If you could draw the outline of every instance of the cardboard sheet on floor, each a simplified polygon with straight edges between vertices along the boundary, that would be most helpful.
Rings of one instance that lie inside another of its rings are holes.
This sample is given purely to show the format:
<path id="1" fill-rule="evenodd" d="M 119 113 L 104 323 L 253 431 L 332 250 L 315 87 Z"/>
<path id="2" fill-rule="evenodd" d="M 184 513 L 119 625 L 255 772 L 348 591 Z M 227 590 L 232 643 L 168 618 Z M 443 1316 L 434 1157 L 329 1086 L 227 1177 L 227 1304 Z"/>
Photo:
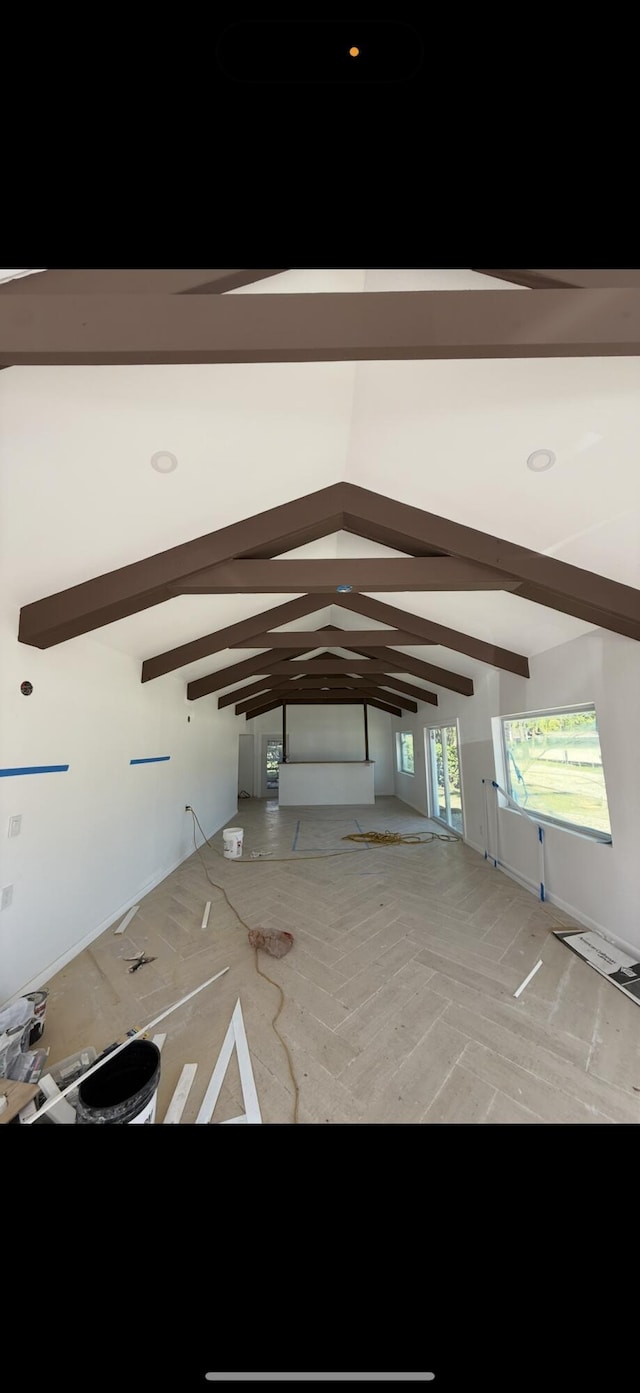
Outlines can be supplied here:
<path id="1" fill-rule="evenodd" d="M 582 959 L 631 999 L 640 1005 L 640 961 L 634 959 L 594 931 L 577 932 L 573 930 L 554 931 L 554 935 Z"/>
<path id="2" fill-rule="evenodd" d="M 248 1046 L 240 1002 L 238 999 L 218 1058 L 196 1120 L 196 1124 L 205 1124 L 210 1122 L 231 1058 L 235 1046 L 237 1054 L 241 1085 L 246 1114 L 225 1121 L 227 1125 L 241 1123 L 260 1124 L 262 1120 Z"/>

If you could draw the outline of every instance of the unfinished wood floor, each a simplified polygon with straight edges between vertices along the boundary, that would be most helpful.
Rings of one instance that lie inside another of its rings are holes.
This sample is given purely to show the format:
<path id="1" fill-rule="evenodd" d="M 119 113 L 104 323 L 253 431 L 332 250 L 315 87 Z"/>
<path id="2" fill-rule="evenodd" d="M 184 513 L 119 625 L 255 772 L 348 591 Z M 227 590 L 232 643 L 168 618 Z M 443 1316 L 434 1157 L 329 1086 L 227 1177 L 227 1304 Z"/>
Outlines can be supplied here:
<path id="1" fill-rule="evenodd" d="M 241 801 L 236 823 L 245 827 L 244 862 L 228 862 L 205 846 L 202 853 L 212 879 L 221 882 L 248 925 L 290 929 L 296 944 L 282 961 L 260 954 L 261 967 L 284 989 L 285 1005 L 277 1025 L 288 1044 L 300 1089 L 300 1123 L 631 1123 L 640 1121 L 640 1010 L 561 945 L 550 931 L 573 922 L 511 881 L 463 843 L 435 841 L 421 848 L 362 849 L 342 858 L 304 859 L 347 847 L 346 833 L 372 830 L 443 831 L 394 798 L 381 798 L 371 807 L 279 809 L 276 802 Z M 279 1003 L 278 991 L 258 976 L 245 930 L 207 879 L 196 853 L 145 898 L 124 936 L 108 930 L 48 984 L 50 995 L 45 1038 L 51 1064 L 89 1043 L 99 1049 L 141 1025 L 224 966 L 230 971 L 167 1021 L 157 1119 L 161 1122 L 185 1062 L 199 1065 L 182 1121 L 194 1122 L 236 1002 L 240 996 L 264 1123 L 291 1123 L 295 1101 L 285 1053 L 270 1024 Z M 218 1122 L 244 1112 L 235 1053 L 212 1120 Z M 143 950 L 157 960 L 131 975 L 123 959 Z M 540 956 L 544 965 L 518 1000 L 512 994 Z M 212 901 L 208 928 L 200 928 L 206 900 Z M 264 860 L 249 860 L 252 849 L 268 853 Z M 222 850 L 221 832 L 212 844 Z"/>

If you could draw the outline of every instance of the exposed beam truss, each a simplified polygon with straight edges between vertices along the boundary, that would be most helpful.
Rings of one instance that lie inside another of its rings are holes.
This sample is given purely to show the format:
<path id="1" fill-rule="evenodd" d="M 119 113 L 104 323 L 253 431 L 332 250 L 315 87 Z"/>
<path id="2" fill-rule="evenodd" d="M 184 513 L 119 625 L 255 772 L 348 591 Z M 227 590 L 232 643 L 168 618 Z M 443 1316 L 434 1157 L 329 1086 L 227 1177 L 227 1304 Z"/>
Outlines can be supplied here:
<path id="1" fill-rule="evenodd" d="M 340 483 L 278 507 L 25 606 L 20 613 L 19 641 L 44 649 L 170 599 L 178 582 L 206 568 L 263 551 L 277 554 L 329 533 L 345 530 L 409 553 L 433 548 L 503 573 L 510 583 L 515 575 L 519 582 L 514 594 L 635 639 L 640 638 L 640 591 L 569 564 L 348 483 Z M 236 304 L 251 297 L 236 297 Z"/>
<path id="2" fill-rule="evenodd" d="M 236 363 L 609 356 L 640 355 L 640 292 L 632 289 L 540 289 L 525 297 L 520 290 L 429 291 L 251 295 L 194 294 L 46 294 L 33 283 L 28 291 L 3 295 L 0 319 L 0 364 L 49 365 Z"/>
<path id="3" fill-rule="evenodd" d="M 312 699 L 305 700 L 299 699 L 291 704 L 287 699 L 286 703 L 281 699 L 267 701 L 264 705 L 253 711 L 246 713 L 245 719 L 248 720 L 284 705 L 317 705 L 319 701 Z M 366 698 L 366 705 L 375 707 L 397 717 L 401 716 L 402 712 L 399 707 L 371 698 Z M 321 704 L 362 706 L 362 699 L 335 698 L 330 703 Z"/>

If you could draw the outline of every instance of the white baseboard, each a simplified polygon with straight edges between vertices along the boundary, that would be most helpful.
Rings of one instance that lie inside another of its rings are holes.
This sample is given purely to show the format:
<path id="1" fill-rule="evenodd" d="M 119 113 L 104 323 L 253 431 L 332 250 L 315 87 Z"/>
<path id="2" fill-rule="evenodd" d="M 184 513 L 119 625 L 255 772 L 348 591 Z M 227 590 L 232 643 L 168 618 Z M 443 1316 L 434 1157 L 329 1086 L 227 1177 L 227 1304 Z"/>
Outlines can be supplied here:
<path id="1" fill-rule="evenodd" d="M 402 803 L 416 811 L 424 817 L 429 819 L 429 814 L 424 808 L 412 802 L 405 797 L 401 797 L 396 792 L 395 797 L 397 801 Z"/>
<path id="2" fill-rule="evenodd" d="M 135 894 L 114 912 L 110 914 L 97 926 L 24 985 L 1 1005 L 5 1006 L 11 1004 L 27 993 L 38 990 L 77 956 L 131 908 L 172 873 L 186 860 L 195 853 L 192 846 L 171 865 L 161 870 L 137 890 Z M 237 809 L 223 820 L 207 837 L 212 838 L 221 828 L 226 826 L 237 814 Z"/>
<path id="3" fill-rule="evenodd" d="M 584 927 L 597 932 L 607 941 L 636 957 L 638 953 L 638 944 L 632 944 L 609 929 L 587 915 L 580 909 L 546 890 L 544 903 L 549 903 L 566 913 Z M 528 890 L 539 900 L 539 884 L 528 879 L 502 861 L 498 861 L 497 869 L 502 871 L 508 876 Z M 484 857 L 485 849 L 469 839 L 465 839 L 468 845 Z M 493 857 L 489 854 L 488 859 L 493 866 Z"/>

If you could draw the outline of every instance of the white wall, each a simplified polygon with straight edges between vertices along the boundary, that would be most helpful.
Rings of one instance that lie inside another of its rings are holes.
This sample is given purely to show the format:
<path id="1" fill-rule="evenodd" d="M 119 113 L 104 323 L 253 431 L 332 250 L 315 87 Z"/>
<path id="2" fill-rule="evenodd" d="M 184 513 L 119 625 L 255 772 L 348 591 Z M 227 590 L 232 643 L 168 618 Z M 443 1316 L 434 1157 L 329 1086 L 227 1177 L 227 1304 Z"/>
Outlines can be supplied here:
<path id="1" fill-rule="evenodd" d="M 640 853 L 637 840 L 640 826 L 640 750 L 637 727 L 640 704 L 640 647 L 632 641 L 604 631 L 595 631 L 531 658 L 529 680 L 490 670 L 475 682 L 475 694 L 471 699 L 439 691 L 439 708 L 422 707 L 418 715 L 392 719 L 392 748 L 395 766 L 395 732 L 402 730 L 414 732 L 416 767 L 415 777 L 394 773 L 397 797 L 426 813 L 427 805 L 423 733 L 425 726 L 458 719 L 466 841 L 484 853 L 486 842 L 483 777 L 496 777 L 491 728 L 491 717 L 585 702 L 595 702 L 602 750 L 613 843 L 607 847 L 547 824 L 545 831 L 547 897 L 579 920 L 634 948 L 640 947 Z M 494 790 L 490 790 L 489 845 L 495 855 L 495 825 L 497 816 L 499 857 L 536 890 L 538 881 L 535 830 L 517 813 L 508 809 L 496 810 Z"/>
<path id="2" fill-rule="evenodd" d="M 69 763 L 69 772 L 0 778 L 0 885 L 13 884 L 13 904 L 0 914 L 0 1003 L 30 986 L 40 984 L 179 864 L 193 849 L 192 817 L 183 811 L 186 803 L 194 807 L 208 836 L 236 814 L 237 736 L 239 724 L 231 711 L 217 712 L 215 697 L 188 704 L 183 680 L 169 677 L 142 686 L 139 661 L 83 637 L 44 652 L 16 642 L 17 614 L 10 612 L 0 633 L 0 768 Z M 169 754 L 169 762 L 131 767 L 128 760 Z M 22 813 L 21 836 L 8 840 L 9 816 Z M 25 678 L 33 682 L 33 694 L 25 698 L 18 689 Z"/>
<path id="3" fill-rule="evenodd" d="M 362 707 L 319 706 L 287 707 L 288 756 L 293 760 L 317 759 L 332 760 L 364 760 L 364 735 Z M 391 757 L 390 740 L 391 718 L 387 713 L 369 706 L 368 715 L 370 759 L 375 762 L 374 783 L 376 796 L 392 795 L 394 791 L 393 763 Z M 276 709 L 252 720 L 249 724 L 254 734 L 256 766 L 254 776 L 254 789 L 258 797 L 261 786 L 262 735 L 282 738 L 282 709 Z"/>

